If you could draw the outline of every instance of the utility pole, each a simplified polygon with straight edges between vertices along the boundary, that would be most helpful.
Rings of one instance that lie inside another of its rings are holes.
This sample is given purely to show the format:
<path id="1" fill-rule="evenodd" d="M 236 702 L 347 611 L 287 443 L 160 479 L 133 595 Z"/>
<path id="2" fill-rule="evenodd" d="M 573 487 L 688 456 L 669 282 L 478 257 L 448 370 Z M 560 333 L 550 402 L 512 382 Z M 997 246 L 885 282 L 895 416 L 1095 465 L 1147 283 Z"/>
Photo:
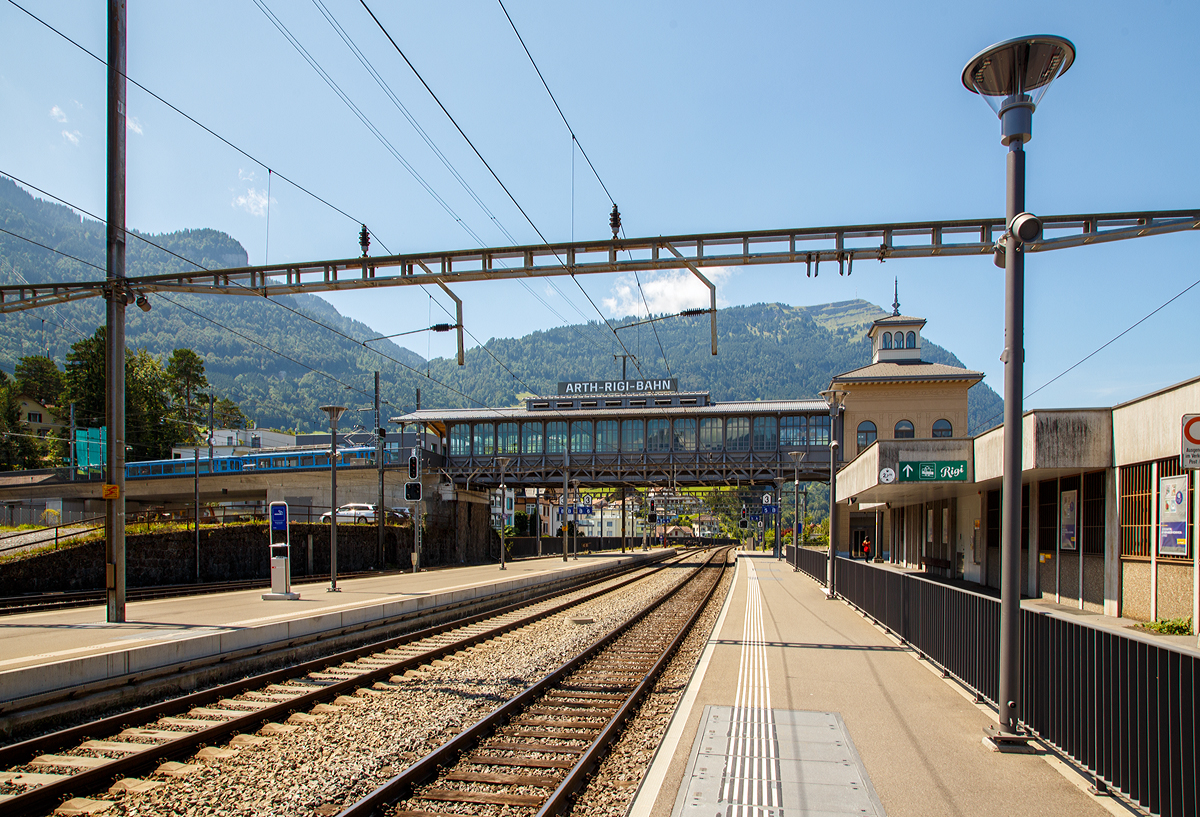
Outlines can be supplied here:
<path id="1" fill-rule="evenodd" d="M 76 436 L 75 403 L 71 401 L 70 406 L 70 424 L 68 448 L 69 450 L 70 475 L 70 480 L 75 482 L 77 469 L 77 460 L 76 458 L 77 448 L 75 440 Z"/>
<path id="2" fill-rule="evenodd" d="M 378 530 L 377 551 L 377 564 L 379 569 L 384 568 L 384 547 L 386 518 L 384 474 L 384 449 L 385 431 L 381 423 L 380 372 L 374 371 L 374 383 L 375 387 L 374 398 L 376 444 L 376 455 L 378 480 L 377 526 Z"/>
<path id="3" fill-rule="evenodd" d="M 423 500 L 423 488 L 422 490 L 422 499 L 417 502 L 414 511 L 414 552 L 413 573 L 419 572 L 420 567 L 420 555 L 422 542 Z M 417 478 L 419 482 L 422 478 L 422 449 L 423 423 L 417 423 L 416 428 L 414 450 L 417 461 Z M 419 400 L 419 388 L 418 390 L 418 402 Z"/>
<path id="4" fill-rule="evenodd" d="M 107 186 L 106 275 L 108 287 L 106 317 L 106 403 L 108 484 L 104 488 L 106 503 L 106 620 L 111 623 L 123 623 L 126 619 L 125 480 L 125 282 L 126 74 L 126 9 L 124 0 L 109 0 L 107 96 Z"/>
<path id="5" fill-rule="evenodd" d="M 194 449 L 194 540 L 196 559 L 196 582 L 200 583 L 200 533 L 199 529 L 200 513 L 199 472 L 199 444 Z M 210 460 L 210 470 L 211 468 L 211 458 Z"/>
<path id="6" fill-rule="evenodd" d="M 215 428 L 214 424 L 215 404 L 215 396 L 210 393 L 210 398 L 208 432 L 209 450 L 210 473 L 212 473 L 212 465 L 214 461 L 214 438 Z"/>
<path id="7" fill-rule="evenodd" d="M 626 369 L 627 359 L 633 357 L 636 365 L 636 356 L 627 353 L 625 354 L 613 354 L 613 360 L 620 358 L 622 362 L 622 380 L 627 379 Z"/>
<path id="8" fill-rule="evenodd" d="M 562 555 L 563 561 L 568 561 L 568 541 L 567 500 L 569 488 L 569 448 L 564 453 L 564 465 L 562 494 L 560 499 L 561 513 Z"/>

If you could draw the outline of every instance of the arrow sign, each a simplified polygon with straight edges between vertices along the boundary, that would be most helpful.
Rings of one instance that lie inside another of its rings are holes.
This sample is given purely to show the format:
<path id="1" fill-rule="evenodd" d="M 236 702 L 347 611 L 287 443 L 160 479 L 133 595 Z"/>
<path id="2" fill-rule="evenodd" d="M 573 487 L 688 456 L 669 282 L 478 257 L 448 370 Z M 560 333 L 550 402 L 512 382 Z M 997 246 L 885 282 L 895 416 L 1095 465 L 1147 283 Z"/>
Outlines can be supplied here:
<path id="1" fill-rule="evenodd" d="M 909 464 L 905 464 L 901 470 L 903 475 L 907 478 L 912 476 L 913 471 L 913 467 Z"/>

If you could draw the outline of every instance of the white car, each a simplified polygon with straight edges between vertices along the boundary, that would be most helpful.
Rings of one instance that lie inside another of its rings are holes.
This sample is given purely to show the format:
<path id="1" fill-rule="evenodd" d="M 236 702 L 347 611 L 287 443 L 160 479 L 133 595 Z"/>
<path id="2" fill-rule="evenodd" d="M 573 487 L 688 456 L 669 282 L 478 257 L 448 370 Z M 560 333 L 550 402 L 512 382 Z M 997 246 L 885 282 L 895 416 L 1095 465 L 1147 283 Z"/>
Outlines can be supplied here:
<path id="1" fill-rule="evenodd" d="M 369 504 L 351 503 L 339 507 L 336 512 L 338 523 L 351 523 L 374 524 L 376 520 L 375 506 Z M 320 522 L 327 524 L 331 522 L 331 512 L 326 512 L 320 516 Z"/>

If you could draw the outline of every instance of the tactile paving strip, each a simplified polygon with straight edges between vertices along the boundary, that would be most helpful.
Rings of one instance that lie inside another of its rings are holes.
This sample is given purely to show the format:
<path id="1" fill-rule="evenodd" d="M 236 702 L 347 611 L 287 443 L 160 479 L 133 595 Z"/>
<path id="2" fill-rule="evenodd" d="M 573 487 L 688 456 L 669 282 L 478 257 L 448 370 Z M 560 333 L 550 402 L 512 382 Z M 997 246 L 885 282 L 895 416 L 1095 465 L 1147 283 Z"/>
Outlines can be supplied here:
<path id="1" fill-rule="evenodd" d="M 773 734 L 756 741 L 738 740 L 734 706 L 707 706 L 690 758 L 685 780 L 676 801 L 672 817 L 842 817 L 849 815 L 886 816 L 840 715 L 834 712 L 771 710 Z"/>

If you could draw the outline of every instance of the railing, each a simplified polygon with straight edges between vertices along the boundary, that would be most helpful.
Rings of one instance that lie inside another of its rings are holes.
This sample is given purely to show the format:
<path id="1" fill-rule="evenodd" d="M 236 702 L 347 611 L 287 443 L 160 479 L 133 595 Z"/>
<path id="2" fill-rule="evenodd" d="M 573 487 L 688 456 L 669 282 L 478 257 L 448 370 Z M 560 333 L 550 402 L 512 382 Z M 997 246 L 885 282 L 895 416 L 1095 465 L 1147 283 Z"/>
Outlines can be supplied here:
<path id="1" fill-rule="evenodd" d="M 1022 693 L 1018 714 L 1028 730 L 1087 768 L 1100 790 L 1111 787 L 1152 813 L 1172 817 L 1195 816 L 1200 798 L 1200 757 L 1197 752 L 1195 683 L 1200 677 L 1200 657 L 1144 637 L 1125 635 L 1031 610 L 1021 610 Z M 995 598 L 856 561 L 840 559 L 836 566 L 838 594 L 984 699 L 997 703 L 1000 602 Z"/>
<path id="2" fill-rule="evenodd" d="M 786 560 L 795 566 L 798 570 L 824 585 L 827 577 L 828 553 L 826 549 L 818 549 L 805 547 L 795 548 L 789 545 L 786 549 Z"/>

